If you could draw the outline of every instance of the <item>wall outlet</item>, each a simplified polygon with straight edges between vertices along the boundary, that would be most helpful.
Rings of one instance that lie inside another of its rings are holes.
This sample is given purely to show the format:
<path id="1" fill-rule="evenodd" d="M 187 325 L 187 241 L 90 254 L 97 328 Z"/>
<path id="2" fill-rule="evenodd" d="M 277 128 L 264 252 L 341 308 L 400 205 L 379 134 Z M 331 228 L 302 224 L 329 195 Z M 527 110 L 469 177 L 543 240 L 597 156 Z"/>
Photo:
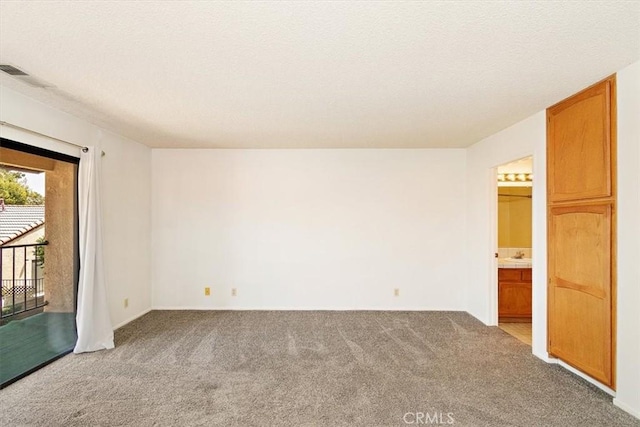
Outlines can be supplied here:
<path id="1" fill-rule="evenodd" d="M 394 296 L 397 297 L 400 295 L 400 290 L 399 288 L 395 288 L 394 291 Z"/>
<path id="2" fill-rule="evenodd" d="M 231 293 L 231 294 L 233 297 L 237 296 L 237 290 L 236 288 L 232 288 Z"/>
<path id="3" fill-rule="evenodd" d="M 128 308 L 129 302 L 128 298 L 125 298 L 123 303 L 124 307 L 124 308 Z"/>
<path id="4" fill-rule="evenodd" d="M 204 295 L 206 296 L 210 296 L 210 287 L 205 287 L 204 290 Z"/>

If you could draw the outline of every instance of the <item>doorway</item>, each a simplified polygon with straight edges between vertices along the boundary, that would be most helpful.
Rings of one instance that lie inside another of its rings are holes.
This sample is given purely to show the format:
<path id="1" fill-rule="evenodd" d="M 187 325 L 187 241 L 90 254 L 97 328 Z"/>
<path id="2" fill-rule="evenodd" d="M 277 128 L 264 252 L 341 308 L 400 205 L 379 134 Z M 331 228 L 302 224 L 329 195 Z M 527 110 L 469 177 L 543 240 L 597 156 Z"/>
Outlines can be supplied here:
<path id="1" fill-rule="evenodd" d="M 0 149 L 0 277 L 2 284 L 0 327 L 0 389 L 71 351 L 77 339 L 75 320 L 78 273 L 77 190 L 78 159 L 8 140 L 1 139 Z"/>
<path id="2" fill-rule="evenodd" d="M 533 157 L 526 157 L 502 165 L 497 168 L 497 205 L 498 219 L 497 236 L 498 248 L 497 252 L 498 324 L 501 329 L 530 346 L 532 345 L 532 203 L 533 177 Z"/>

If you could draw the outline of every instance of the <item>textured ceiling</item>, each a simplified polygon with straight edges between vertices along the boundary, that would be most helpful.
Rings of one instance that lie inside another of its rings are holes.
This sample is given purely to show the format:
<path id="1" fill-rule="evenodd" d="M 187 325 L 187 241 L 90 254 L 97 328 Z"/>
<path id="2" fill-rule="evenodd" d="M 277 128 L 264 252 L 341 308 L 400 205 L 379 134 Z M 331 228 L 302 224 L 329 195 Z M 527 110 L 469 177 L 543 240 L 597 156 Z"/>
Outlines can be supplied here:
<path id="1" fill-rule="evenodd" d="M 640 58 L 640 1 L 547 1 L 303 2 L 109 1 L 35 2 L 1 1 L 0 6 L 0 62 L 17 66 L 57 88 L 33 89 L 3 74 L 2 84 L 150 146 L 155 147 L 299 148 L 352 147 L 465 147 L 548 106 Z"/>

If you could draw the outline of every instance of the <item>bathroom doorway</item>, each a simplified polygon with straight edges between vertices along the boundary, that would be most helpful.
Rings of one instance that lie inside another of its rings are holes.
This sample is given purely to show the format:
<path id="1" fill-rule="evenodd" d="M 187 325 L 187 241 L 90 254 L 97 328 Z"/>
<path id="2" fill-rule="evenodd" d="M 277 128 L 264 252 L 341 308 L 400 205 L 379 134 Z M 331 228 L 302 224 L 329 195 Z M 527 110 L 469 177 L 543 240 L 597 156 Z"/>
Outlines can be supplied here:
<path id="1" fill-rule="evenodd" d="M 497 237 L 498 247 L 497 251 L 498 263 L 497 281 L 498 291 L 498 324 L 501 329 L 528 345 L 532 345 L 532 210 L 533 170 L 533 157 L 526 157 L 497 167 L 497 208 L 498 216 Z"/>

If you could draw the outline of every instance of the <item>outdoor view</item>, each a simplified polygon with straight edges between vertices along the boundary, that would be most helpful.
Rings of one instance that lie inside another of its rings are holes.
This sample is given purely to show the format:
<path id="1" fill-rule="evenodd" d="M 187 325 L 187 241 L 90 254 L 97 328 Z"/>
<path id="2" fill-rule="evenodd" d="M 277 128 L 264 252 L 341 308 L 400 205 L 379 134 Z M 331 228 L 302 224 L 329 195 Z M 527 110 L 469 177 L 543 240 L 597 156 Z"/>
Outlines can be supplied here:
<path id="1" fill-rule="evenodd" d="M 44 305 L 44 270 L 45 232 L 44 186 L 38 191 L 31 188 L 29 184 L 36 186 L 44 185 L 44 173 L 21 172 L 0 167 L 0 246 L 2 254 L 0 265 L 2 284 L 2 313 L 1 322 L 5 323 L 17 315 Z"/>

